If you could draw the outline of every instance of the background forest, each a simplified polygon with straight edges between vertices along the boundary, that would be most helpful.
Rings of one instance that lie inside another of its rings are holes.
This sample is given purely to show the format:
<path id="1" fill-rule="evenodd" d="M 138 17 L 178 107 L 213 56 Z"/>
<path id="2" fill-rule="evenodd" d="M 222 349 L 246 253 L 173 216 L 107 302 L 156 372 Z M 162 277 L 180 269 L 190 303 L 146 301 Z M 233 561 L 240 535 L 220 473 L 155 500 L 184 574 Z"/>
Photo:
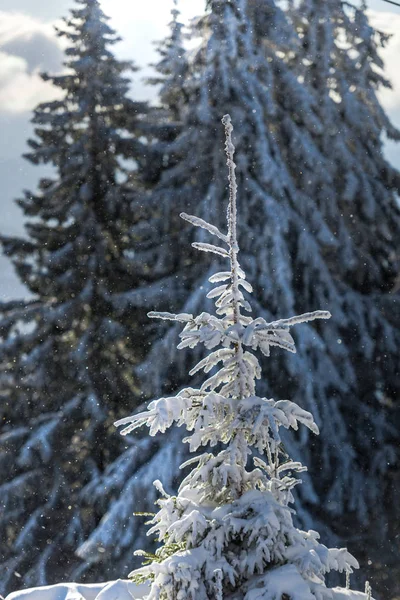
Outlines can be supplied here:
<path id="1" fill-rule="evenodd" d="M 313 414 L 321 434 L 317 440 L 305 429 L 283 439 L 287 454 L 309 466 L 297 491 L 297 525 L 320 530 L 324 543 L 346 545 L 356 554 L 379 599 L 400 596 L 400 472 L 399 363 L 400 341 L 400 174 L 390 160 L 400 133 L 383 108 L 381 90 L 391 89 L 381 56 L 390 39 L 386 31 L 372 26 L 365 6 L 337 0 L 211 0 L 197 4 L 194 19 L 172 2 L 167 35 L 157 43 L 157 59 L 145 75 L 148 92 L 143 91 L 136 65 L 143 62 L 138 50 L 134 64 L 118 54 L 119 39 L 98 0 L 77 0 L 56 24 L 57 50 L 60 54 L 42 76 L 26 160 L 34 167 L 22 182 L 13 177 L 21 191 L 16 203 L 24 215 L 25 233 L 10 234 L 9 216 L 0 232 L 5 261 L 13 263 L 21 288 L 6 277 L 0 308 L 0 592 L 58 581 L 95 581 L 126 576 L 135 564 L 134 548 L 153 549 L 138 512 L 152 511 L 157 494 L 152 481 L 160 478 L 168 492 L 175 490 L 182 476 L 178 468 L 185 458 L 180 428 L 150 440 L 142 431 L 122 438 L 112 424 L 154 397 L 181 389 L 201 352 L 178 354 L 179 328 L 147 319 L 148 310 L 200 313 L 209 277 L 221 265 L 214 255 L 197 256 L 189 243 L 207 241 L 205 234 L 178 219 L 183 210 L 223 228 L 227 193 L 222 116 L 229 112 L 235 125 L 237 177 L 241 195 L 239 207 L 241 262 L 255 291 L 257 314 L 268 321 L 318 309 L 331 311 L 331 321 L 307 323 L 294 332 L 297 354 L 282 353 L 262 364 L 265 377 L 259 389 L 266 397 L 289 398 Z M 18 40 L 7 39 L 3 54 L 18 52 Z M 2 103 L 18 102 L 3 91 Z"/>

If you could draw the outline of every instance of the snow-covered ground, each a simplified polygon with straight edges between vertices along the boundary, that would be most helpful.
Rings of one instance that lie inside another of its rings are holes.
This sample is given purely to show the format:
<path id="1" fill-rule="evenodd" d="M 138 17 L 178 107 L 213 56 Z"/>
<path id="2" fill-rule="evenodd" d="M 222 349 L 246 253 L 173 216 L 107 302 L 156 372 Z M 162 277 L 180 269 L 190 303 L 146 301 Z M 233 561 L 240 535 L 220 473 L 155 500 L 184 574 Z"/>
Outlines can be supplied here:
<path id="1" fill-rule="evenodd" d="M 126 580 L 115 581 L 97 584 L 82 584 L 68 583 L 28 589 L 11 593 L 7 596 L 5 600 L 131 600 L 143 598 L 149 589 L 147 585 L 138 585 Z M 332 594 L 332 600 L 367 600 L 366 594 L 340 588 L 335 588 L 331 590 Z"/>
<path id="2" fill-rule="evenodd" d="M 367 594 L 361 592 L 339 588 L 332 588 L 333 596 L 333 600 L 367 600 Z M 370 600 L 373 600 L 372 596 Z"/>
<path id="3" fill-rule="evenodd" d="M 68 583 L 34 588 L 13 592 L 6 597 L 6 600 L 129 600 L 143 598 L 148 589 L 148 585 L 138 585 L 126 580 L 118 580 L 97 584 L 82 584 Z"/>

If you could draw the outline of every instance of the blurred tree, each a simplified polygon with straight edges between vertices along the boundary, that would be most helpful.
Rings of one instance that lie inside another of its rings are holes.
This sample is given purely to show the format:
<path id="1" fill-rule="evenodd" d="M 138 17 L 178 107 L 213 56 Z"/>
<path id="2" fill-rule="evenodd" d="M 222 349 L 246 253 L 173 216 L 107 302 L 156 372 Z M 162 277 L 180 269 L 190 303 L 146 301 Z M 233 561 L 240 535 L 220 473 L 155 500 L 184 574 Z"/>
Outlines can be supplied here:
<path id="1" fill-rule="evenodd" d="M 182 112 L 188 99 L 184 84 L 189 68 L 187 52 L 184 46 L 184 25 L 179 21 L 180 12 L 177 7 L 177 0 L 174 0 L 174 7 L 171 12 L 172 21 L 169 24 L 170 32 L 168 37 L 159 43 L 157 49 L 161 59 L 157 64 L 153 65 L 158 74 L 147 81 L 151 84 L 160 86 L 159 93 L 160 103 L 177 122 L 182 118 Z"/>
<path id="2" fill-rule="evenodd" d="M 316 200 L 327 224 L 337 239 L 337 249 L 325 255 L 324 259 L 341 286 L 340 296 L 350 328 L 348 336 L 342 338 L 350 353 L 353 376 L 346 379 L 349 394 L 354 394 L 358 401 L 347 405 L 345 399 L 340 412 L 353 422 L 350 431 L 352 448 L 339 446 L 338 460 L 347 454 L 349 473 L 354 473 L 354 461 L 360 466 L 360 477 L 349 476 L 345 482 L 339 477 L 327 495 L 329 516 L 343 516 L 336 524 L 339 532 L 353 526 L 354 514 L 365 528 L 361 536 L 365 555 L 376 568 L 376 577 L 392 579 L 382 564 L 389 564 L 400 549 L 394 533 L 400 516 L 397 499 L 396 479 L 393 473 L 399 441 L 398 407 L 395 400 L 399 395 L 398 340 L 392 333 L 400 330 L 398 279 L 400 260 L 399 246 L 400 230 L 398 195 L 400 188 L 400 174 L 384 158 L 384 138 L 400 141 L 400 131 L 393 126 L 377 98 L 378 89 L 392 87 L 383 72 L 384 65 L 379 53 L 389 39 L 388 35 L 371 27 L 368 20 L 365 3 L 359 6 L 339 0 L 293 0 L 289 6 L 288 15 L 300 38 L 299 51 L 290 59 L 308 91 L 316 100 L 316 111 L 325 128 L 315 141 L 324 159 L 323 172 L 315 164 L 303 169 L 303 185 Z M 343 501 L 338 503 L 337 494 L 344 488 Z M 383 593 L 393 593 L 393 582 Z M 375 368 L 368 368 L 372 359 Z"/>
<path id="3" fill-rule="evenodd" d="M 78 0 L 79 5 L 56 33 L 68 41 L 65 75 L 43 76 L 63 92 L 62 99 L 39 105 L 34 114 L 35 139 L 28 141 L 32 151 L 25 156 L 35 164 L 48 164 L 54 167 L 55 176 L 40 180 L 38 194 L 27 192 L 18 203 L 28 218 L 26 238 L 0 237 L 4 250 L 12 260 L 19 276 L 33 295 L 31 301 L 7 303 L 1 307 L 0 386 L 1 401 L 0 468 L 1 475 L 0 554 L 2 593 L 8 589 L 79 577 L 82 564 L 73 552 L 98 523 L 103 513 L 96 513 L 84 489 L 127 447 L 111 425 L 115 418 L 126 413 L 138 397 L 138 389 L 133 373 L 133 365 L 143 359 L 146 346 L 141 308 L 124 310 L 124 294 L 146 279 L 146 264 L 135 260 L 131 230 L 138 216 L 131 207 L 135 197 L 142 194 L 137 173 L 147 159 L 142 139 L 146 105 L 128 99 L 129 80 L 122 73 L 133 66 L 115 59 L 110 49 L 119 39 L 109 26 L 97 0 Z"/>
<path id="4" fill-rule="evenodd" d="M 142 519 L 133 514 L 153 510 L 158 494 L 152 483 L 156 477 L 161 478 L 168 489 L 174 489 L 180 474 L 179 467 L 183 459 L 182 437 L 179 431 L 172 431 L 168 437 L 161 436 L 151 440 L 147 437 L 129 437 L 132 446 L 106 469 L 104 474 L 90 483 L 85 491 L 88 501 L 94 504 L 95 512 L 101 512 L 107 516 L 78 549 L 78 553 L 88 564 L 88 576 L 97 578 L 126 576 L 132 565 L 132 548 L 152 546 Z M 132 227 L 131 234 L 135 242 L 135 257 L 137 262 L 148 265 L 147 281 L 119 298 L 124 302 L 124 310 L 133 313 L 162 301 L 165 305 L 176 303 L 179 285 L 178 276 L 180 265 L 181 231 L 178 207 L 178 189 L 168 189 L 166 197 L 151 192 L 146 197 L 146 203 L 140 195 L 133 202 L 134 211 L 139 217 Z M 182 134 L 183 116 L 187 108 L 190 97 L 186 90 L 190 67 L 188 54 L 184 47 L 183 25 L 179 20 L 179 12 L 174 1 L 169 36 L 158 45 L 160 60 L 155 66 L 156 74 L 148 81 L 159 87 L 159 105 L 151 108 L 146 119 L 146 129 L 153 142 L 147 148 L 148 160 L 142 165 L 141 178 L 147 187 L 158 185 L 171 166 L 180 160 L 181 154 L 171 148 Z M 150 379 L 143 380 L 143 362 L 136 366 L 136 371 L 145 397 L 151 397 L 155 390 L 176 385 L 176 381 L 168 380 L 164 368 L 156 372 L 161 363 L 170 366 L 170 354 L 173 350 L 167 343 L 159 345 L 160 326 L 148 321 L 147 342 L 159 349 L 160 354 L 157 358 Z"/>

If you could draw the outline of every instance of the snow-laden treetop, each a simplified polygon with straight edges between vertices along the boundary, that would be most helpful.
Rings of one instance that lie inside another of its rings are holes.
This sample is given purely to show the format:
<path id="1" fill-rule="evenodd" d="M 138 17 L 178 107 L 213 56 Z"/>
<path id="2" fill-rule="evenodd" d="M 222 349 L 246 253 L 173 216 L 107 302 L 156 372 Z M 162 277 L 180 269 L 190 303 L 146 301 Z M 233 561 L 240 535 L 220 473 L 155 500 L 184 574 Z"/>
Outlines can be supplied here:
<path id="1" fill-rule="evenodd" d="M 318 429 L 311 414 L 290 401 L 261 398 L 256 395 L 256 380 L 261 377 L 261 369 L 254 351 L 259 350 L 268 357 L 272 346 L 296 352 L 289 330 L 292 325 L 331 317 L 328 311 L 318 311 L 271 322 L 249 316 L 252 308 L 244 295 L 253 292 L 238 261 L 236 206 L 237 192 L 231 119 L 227 114 L 223 119 L 225 129 L 230 195 L 227 215 L 228 229 L 226 233 L 197 217 L 182 213 L 181 218 L 207 231 L 218 240 L 216 244 L 196 242 L 192 246 L 227 260 L 230 268 L 210 276 L 210 282 L 217 285 L 208 294 L 208 298 L 215 298 L 216 315 L 204 312 L 199 315 L 151 312 L 148 316 L 184 323 L 179 348 L 193 348 L 201 342 L 211 352 L 192 369 L 191 374 L 201 370 L 210 375 L 199 389 L 185 388 L 175 396 L 151 401 L 147 411 L 118 421 L 117 425 L 124 425 L 123 434 L 147 424 L 151 436 L 164 431 L 174 423 L 185 426 L 189 433 L 186 439 L 194 453 L 204 446 L 218 447 L 215 453 L 203 452 L 181 466 L 195 465 L 183 481 L 176 497 L 166 494 L 160 482 L 155 483 L 164 497 L 158 501 L 160 509 L 151 521 L 150 534 L 157 534 L 161 545 L 147 565 L 131 574 L 136 581 L 152 581 L 147 600 L 204 600 L 208 599 L 281 600 L 333 600 L 342 590 L 326 588 L 325 574 L 331 570 L 349 573 L 358 566 L 356 559 L 345 549 L 330 549 L 319 543 L 316 531 L 301 531 L 292 524 L 293 487 L 300 481 L 294 476 L 306 468 L 287 457 L 281 442 L 280 427 L 297 429 L 299 422 L 318 434 Z"/>

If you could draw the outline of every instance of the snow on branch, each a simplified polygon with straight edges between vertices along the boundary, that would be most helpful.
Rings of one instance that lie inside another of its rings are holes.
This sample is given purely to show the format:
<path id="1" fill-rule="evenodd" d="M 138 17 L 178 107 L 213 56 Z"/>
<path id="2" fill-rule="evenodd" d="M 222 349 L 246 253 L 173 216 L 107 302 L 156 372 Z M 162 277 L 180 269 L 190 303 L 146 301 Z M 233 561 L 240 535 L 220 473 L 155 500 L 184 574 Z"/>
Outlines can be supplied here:
<path id="1" fill-rule="evenodd" d="M 303 323 L 309 322 L 313 321 L 317 319 L 330 319 L 332 314 L 328 311 L 319 310 L 312 312 L 306 313 L 293 317 L 286 319 L 282 319 L 278 321 L 271 323 L 271 325 L 279 324 L 279 326 L 288 326 Z"/>
<path id="2" fill-rule="evenodd" d="M 146 315 L 150 318 L 155 318 L 163 320 L 168 320 L 182 322 L 188 322 L 193 319 L 193 315 L 186 313 L 174 314 L 167 312 L 163 312 L 151 311 Z"/>
<path id="3" fill-rule="evenodd" d="M 215 235 L 223 241 L 227 243 L 228 239 L 227 236 L 220 232 L 216 226 L 212 225 L 200 218 L 195 216 L 186 214 L 185 212 L 180 213 L 180 217 L 195 226 L 202 228 L 206 230 L 213 235 Z"/>
<path id="4" fill-rule="evenodd" d="M 224 248 L 209 244 L 200 242 L 195 242 L 191 244 L 195 248 L 202 251 L 216 254 L 226 258 L 229 257 L 229 254 Z"/>

